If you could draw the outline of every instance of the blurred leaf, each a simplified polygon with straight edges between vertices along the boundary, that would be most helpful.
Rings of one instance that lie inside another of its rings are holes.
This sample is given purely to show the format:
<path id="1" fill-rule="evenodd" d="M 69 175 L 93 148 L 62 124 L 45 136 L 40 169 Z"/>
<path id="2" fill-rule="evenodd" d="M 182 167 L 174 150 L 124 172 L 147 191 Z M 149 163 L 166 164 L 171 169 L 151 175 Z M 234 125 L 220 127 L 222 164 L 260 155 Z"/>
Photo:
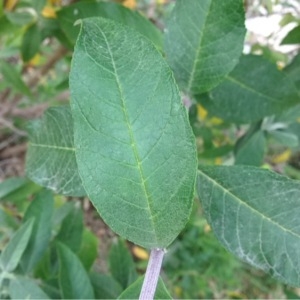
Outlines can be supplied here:
<path id="1" fill-rule="evenodd" d="M 41 42 L 42 42 L 41 32 L 36 22 L 28 27 L 23 37 L 21 46 L 21 50 L 23 61 L 27 62 L 32 59 L 39 50 Z"/>
<path id="2" fill-rule="evenodd" d="M 247 135 L 240 139 L 237 145 L 235 153 L 235 164 L 240 165 L 246 165 L 261 166 L 263 163 L 266 145 L 266 140 L 264 132 L 259 129 L 258 130 Z"/>
<path id="3" fill-rule="evenodd" d="M 293 286 L 300 286 L 300 279 L 298 275 L 300 270 L 299 258 L 300 252 L 300 223 L 299 219 L 300 197 L 300 182 L 260 168 L 247 166 L 215 167 L 201 166 L 198 175 L 198 193 L 208 221 L 217 237 L 226 249 L 244 261 L 271 274 L 275 278 Z"/>
<path id="4" fill-rule="evenodd" d="M 266 116 L 280 113 L 285 110 L 300 102 L 300 99 L 295 86 L 283 73 L 277 70 L 276 66 L 270 63 L 261 57 L 252 55 L 242 56 L 238 65 L 219 86 L 205 95 L 201 96 L 197 99 L 211 114 L 234 123 L 249 123 L 257 121 Z"/>
<path id="5" fill-rule="evenodd" d="M 235 67 L 242 52 L 245 34 L 246 32 L 244 24 L 245 20 L 245 15 L 242 0 L 228 0 L 224 1 L 212 0 L 177 0 L 166 30 L 165 48 L 167 59 L 174 73 L 176 79 L 179 85 L 186 93 L 194 95 L 202 93 L 210 90 L 223 80 L 226 75 Z"/>
<path id="6" fill-rule="evenodd" d="M 82 20 L 82 26 L 73 57 L 70 81 L 72 112 L 74 124 L 74 142 L 76 149 L 76 158 L 80 175 L 89 198 L 108 225 L 118 234 L 146 248 L 165 247 L 174 240 L 187 222 L 191 209 L 194 191 L 195 170 L 197 166 L 195 140 L 190 127 L 186 110 L 182 104 L 178 90 L 170 69 L 161 55 L 149 40 L 130 28 L 104 18 L 90 18 Z M 141 102 L 141 97 L 146 100 Z"/>
<path id="7" fill-rule="evenodd" d="M 53 227 L 60 226 L 62 222 L 67 216 L 67 215 L 71 214 L 71 213 L 74 209 L 74 203 L 72 202 L 66 202 L 61 206 L 56 209 L 55 209 L 52 222 L 53 223 Z"/>
<path id="8" fill-rule="evenodd" d="M 27 180 L 27 182 L 26 183 L 5 196 L 5 201 L 7 201 L 15 204 L 16 205 L 23 205 L 24 203 L 28 203 L 29 198 L 33 195 L 35 194 L 42 189 L 42 188 L 31 181 Z"/>
<path id="9" fill-rule="evenodd" d="M 28 180 L 26 178 L 18 177 L 14 177 L 7 179 L 0 183 L 0 199 L 5 199 L 6 196 L 23 186 L 27 183 L 28 183 Z"/>
<path id="10" fill-rule="evenodd" d="M 110 250 L 109 255 L 109 264 L 111 273 L 115 279 L 119 282 L 124 289 L 126 288 L 137 279 L 137 274 L 134 262 L 131 254 L 126 246 L 125 241 L 121 239 L 119 239 L 116 244 L 113 244 Z"/>
<path id="11" fill-rule="evenodd" d="M 79 32 L 79 26 L 74 26 L 74 24 L 77 20 L 90 17 L 104 17 L 129 26 L 135 29 L 152 41 L 159 49 L 162 49 L 162 34 L 152 23 L 142 16 L 139 12 L 133 11 L 123 6 L 116 3 L 106 2 L 79 2 L 62 8 L 58 13 L 58 18 L 62 28 L 65 33 L 74 45 Z"/>
<path id="12" fill-rule="evenodd" d="M 282 41 L 281 44 L 282 45 L 296 44 L 300 44 L 300 25 L 291 30 L 285 37 Z"/>
<path id="13" fill-rule="evenodd" d="M 268 134 L 281 144 L 290 148 L 297 147 L 299 143 L 298 137 L 294 134 L 293 133 L 286 130 L 275 130 L 273 131 L 269 131 Z"/>
<path id="14" fill-rule="evenodd" d="M 289 65 L 284 68 L 283 71 L 288 77 L 296 86 L 299 94 L 300 96 L 300 52 L 292 61 Z"/>
<path id="15" fill-rule="evenodd" d="M 20 73 L 16 70 L 16 67 L 2 60 L 1 59 L 0 66 L 0 70 L 3 76 L 7 82 L 15 91 L 26 95 L 30 97 L 31 93 L 29 89 L 25 84 L 22 79 L 22 77 Z"/>
<path id="16" fill-rule="evenodd" d="M 57 247 L 60 264 L 59 278 L 59 282 L 62 293 L 63 299 L 94 299 L 94 295 L 93 288 L 87 273 L 84 268 L 78 257 L 66 246 L 60 243 L 57 243 Z"/>
<path id="17" fill-rule="evenodd" d="M 47 0 L 31 0 L 31 4 L 37 12 L 40 12 L 45 6 L 47 2 Z"/>
<path id="18" fill-rule="evenodd" d="M 31 121 L 28 127 L 30 143 L 27 151 L 26 164 L 26 173 L 29 178 L 41 185 L 53 190 L 57 193 L 73 196 L 83 196 L 85 193 L 78 173 L 73 138 L 73 124 L 71 112 L 69 106 L 51 107 L 46 111 L 41 119 L 37 120 Z"/>
<path id="19" fill-rule="evenodd" d="M 121 285 L 112 277 L 108 275 L 93 272 L 93 273 L 90 274 L 90 279 L 94 289 L 96 299 L 115 299 L 122 293 L 123 289 Z"/>
<path id="20" fill-rule="evenodd" d="M 10 272 L 14 270 L 18 265 L 23 254 L 28 244 L 31 234 L 33 227 L 34 220 L 30 219 L 19 228 L 15 233 L 9 242 L 1 253 L 0 258 L 0 266 L 3 271 Z"/>
<path id="21" fill-rule="evenodd" d="M 34 9 L 30 8 L 26 7 L 28 8 L 20 8 L 16 10 L 13 12 L 6 12 L 6 15 L 10 22 L 16 25 L 23 26 L 23 25 L 27 25 L 31 23 L 33 23 L 37 21 L 37 14 Z"/>
<path id="22" fill-rule="evenodd" d="M 42 257 L 44 253 L 48 246 L 51 236 L 51 221 L 53 213 L 53 205 L 54 205 L 52 193 L 46 190 L 43 190 L 37 194 L 26 211 L 23 222 L 25 222 L 33 217 L 35 221 L 33 227 L 31 236 L 29 242 L 23 255 L 21 261 L 22 269 L 27 273 L 31 271 Z"/>
<path id="23" fill-rule="evenodd" d="M 81 208 L 79 207 L 74 206 L 72 210 L 70 212 L 64 219 L 61 226 L 60 230 L 57 236 L 56 237 L 57 240 L 66 245 L 74 252 L 76 252 L 80 249 L 81 241 L 82 243 L 83 225 L 83 214 Z"/>
<path id="24" fill-rule="evenodd" d="M 119 299 L 138 299 L 141 291 L 142 285 L 144 280 L 144 276 L 139 278 L 124 291 L 118 298 Z M 161 278 L 159 278 L 155 294 L 154 299 L 172 299 L 172 298 L 166 288 Z"/>
<path id="25" fill-rule="evenodd" d="M 15 300 L 20 299 L 50 299 L 48 295 L 43 291 L 33 279 L 31 279 L 19 276 L 15 276 L 10 282 L 9 288 L 9 292 L 11 299 Z"/>
<path id="26" fill-rule="evenodd" d="M 78 257 L 79 257 L 86 270 L 89 271 L 94 263 L 98 256 L 98 247 L 99 241 L 97 236 L 85 227 L 82 235 L 81 246 L 78 253 Z"/>

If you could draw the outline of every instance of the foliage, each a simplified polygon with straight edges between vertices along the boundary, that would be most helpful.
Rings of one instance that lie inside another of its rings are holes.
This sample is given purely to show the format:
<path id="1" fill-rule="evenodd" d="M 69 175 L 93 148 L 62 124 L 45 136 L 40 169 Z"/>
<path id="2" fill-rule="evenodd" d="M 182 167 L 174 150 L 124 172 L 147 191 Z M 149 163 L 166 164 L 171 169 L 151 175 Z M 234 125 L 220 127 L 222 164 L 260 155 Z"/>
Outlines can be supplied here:
<path id="1" fill-rule="evenodd" d="M 188 226 L 184 235 L 175 240 L 189 220 L 197 181 L 197 193 L 210 228 L 226 249 L 240 259 L 289 285 L 299 287 L 299 222 L 297 216 L 300 205 L 299 166 L 300 134 L 299 53 L 295 56 L 287 66 L 279 69 L 276 64 L 278 56 L 269 49 L 258 46 L 249 54 L 242 56 L 245 16 L 243 0 L 229 0 L 221 4 L 216 0 L 177 0 L 164 27 L 164 34 L 141 14 L 116 3 L 91 1 L 62 6 L 54 1 L 6 1 L 5 10 L 0 11 L 0 40 L 5 46 L 0 53 L 2 78 L 1 89 L 11 97 L 31 104 L 38 98 L 59 106 L 48 109 L 40 119 L 30 122 L 26 170 L 27 176 L 46 190 L 24 179 L 14 178 L 1 183 L 0 196 L 14 205 L 22 214 L 21 222 L 3 210 L 3 224 L 9 228 L 4 234 L 1 255 L 1 292 L 4 297 L 16 298 L 23 294 L 33 298 L 137 298 L 143 280 L 137 272 L 124 240 L 113 245 L 109 257 L 110 275 L 97 273 L 91 268 L 97 256 L 97 238 L 84 228 L 82 208 L 69 202 L 56 205 L 50 190 L 66 196 L 87 196 L 108 226 L 123 238 L 148 249 L 172 247 L 171 243 L 183 251 L 181 258 L 187 266 L 176 261 L 177 250 L 166 258 L 165 269 L 175 284 L 191 292 L 172 290 L 177 296 L 208 297 L 214 296 L 206 289 L 210 282 L 201 282 L 203 294 L 193 290 L 198 281 L 184 276 L 184 272 L 193 266 L 184 255 L 190 237 L 200 232 Z M 51 63 L 45 63 L 37 77 L 23 79 L 23 68 L 37 67 L 40 53 L 47 59 L 54 44 L 59 50 L 53 60 L 63 60 L 56 68 L 57 78 L 47 80 L 47 85 L 38 84 L 39 75 L 43 76 Z M 209 247 L 195 242 L 192 257 L 205 262 Z M 298 25 L 283 39 L 282 44 L 300 44 Z M 60 105 L 56 98 L 69 87 L 71 92 L 70 105 Z M 156 297 L 170 297 L 163 282 L 159 278 Z M 229 277 L 240 264 L 228 258 Z M 9 63 L 11 57 L 19 53 L 22 59 L 13 66 Z M 173 270 L 176 265 L 182 270 L 182 277 Z M 70 68 L 69 86 L 67 73 L 60 70 Z M 31 202 L 23 201 L 33 194 L 35 198 Z M 276 174 L 273 169 L 291 177 Z M 263 48 L 261 56 L 254 52 Z M 285 23 L 300 21 L 292 18 Z M 22 121 L 16 121 L 16 125 L 23 126 Z M 180 277 L 185 284 L 178 283 Z"/>

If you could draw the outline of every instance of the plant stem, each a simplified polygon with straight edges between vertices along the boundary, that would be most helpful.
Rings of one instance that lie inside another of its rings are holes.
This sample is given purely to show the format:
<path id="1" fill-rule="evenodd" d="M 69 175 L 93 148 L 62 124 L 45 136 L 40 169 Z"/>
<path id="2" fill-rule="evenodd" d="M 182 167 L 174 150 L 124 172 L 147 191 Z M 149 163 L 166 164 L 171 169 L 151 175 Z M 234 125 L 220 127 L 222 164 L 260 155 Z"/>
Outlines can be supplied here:
<path id="1" fill-rule="evenodd" d="M 153 299 L 155 294 L 156 288 L 158 281 L 162 263 L 165 251 L 166 250 L 157 248 L 158 249 L 152 249 L 151 251 L 149 260 L 144 280 L 141 292 L 139 298 L 141 300 L 149 300 Z"/>

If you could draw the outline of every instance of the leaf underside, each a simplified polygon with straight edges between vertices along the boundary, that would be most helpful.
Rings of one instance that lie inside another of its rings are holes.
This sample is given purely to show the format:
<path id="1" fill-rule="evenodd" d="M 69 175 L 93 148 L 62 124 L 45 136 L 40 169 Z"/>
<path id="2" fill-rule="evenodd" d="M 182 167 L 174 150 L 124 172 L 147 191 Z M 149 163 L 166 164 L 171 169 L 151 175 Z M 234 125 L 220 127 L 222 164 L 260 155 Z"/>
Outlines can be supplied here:
<path id="1" fill-rule="evenodd" d="M 73 123 L 70 106 L 51 107 L 46 111 L 41 119 L 33 121 L 29 124 L 30 144 L 29 142 L 26 160 L 26 173 L 29 178 L 35 182 L 52 190 L 59 194 L 74 196 L 83 196 L 85 193 L 78 173 L 73 140 Z"/>
<path id="2" fill-rule="evenodd" d="M 220 242 L 231 252 L 246 262 L 271 274 L 276 278 L 288 284 L 295 286 L 300 286 L 300 223 L 299 219 L 300 207 L 300 183 L 264 169 L 249 166 L 221 167 L 213 167 L 201 166 L 198 175 L 198 194 L 207 218 Z"/>

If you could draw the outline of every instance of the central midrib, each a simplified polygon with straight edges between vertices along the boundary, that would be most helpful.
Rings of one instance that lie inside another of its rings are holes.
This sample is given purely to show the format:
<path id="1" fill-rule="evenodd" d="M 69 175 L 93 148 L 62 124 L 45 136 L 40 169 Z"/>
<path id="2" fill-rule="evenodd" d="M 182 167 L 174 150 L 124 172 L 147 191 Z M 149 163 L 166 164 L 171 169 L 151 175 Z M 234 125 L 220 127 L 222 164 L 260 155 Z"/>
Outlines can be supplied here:
<path id="1" fill-rule="evenodd" d="M 150 215 L 150 219 L 152 224 L 153 230 L 154 228 L 155 230 L 155 226 L 153 222 L 152 214 L 151 213 L 153 210 L 151 206 L 150 197 L 146 183 L 141 161 L 138 152 L 136 145 L 136 143 L 131 125 L 129 121 L 128 112 L 125 105 L 125 99 L 122 87 L 120 82 L 115 63 L 114 57 L 105 34 L 104 33 L 100 28 L 99 29 L 105 40 L 111 59 L 118 88 L 120 96 L 122 103 L 122 107 L 126 122 L 127 128 L 129 134 L 131 145 L 137 165 L 137 169 L 138 169 L 141 180 L 142 186 L 147 199 L 147 204 Z M 157 244 L 157 240 L 156 231 L 154 230 L 155 239 Z"/>

